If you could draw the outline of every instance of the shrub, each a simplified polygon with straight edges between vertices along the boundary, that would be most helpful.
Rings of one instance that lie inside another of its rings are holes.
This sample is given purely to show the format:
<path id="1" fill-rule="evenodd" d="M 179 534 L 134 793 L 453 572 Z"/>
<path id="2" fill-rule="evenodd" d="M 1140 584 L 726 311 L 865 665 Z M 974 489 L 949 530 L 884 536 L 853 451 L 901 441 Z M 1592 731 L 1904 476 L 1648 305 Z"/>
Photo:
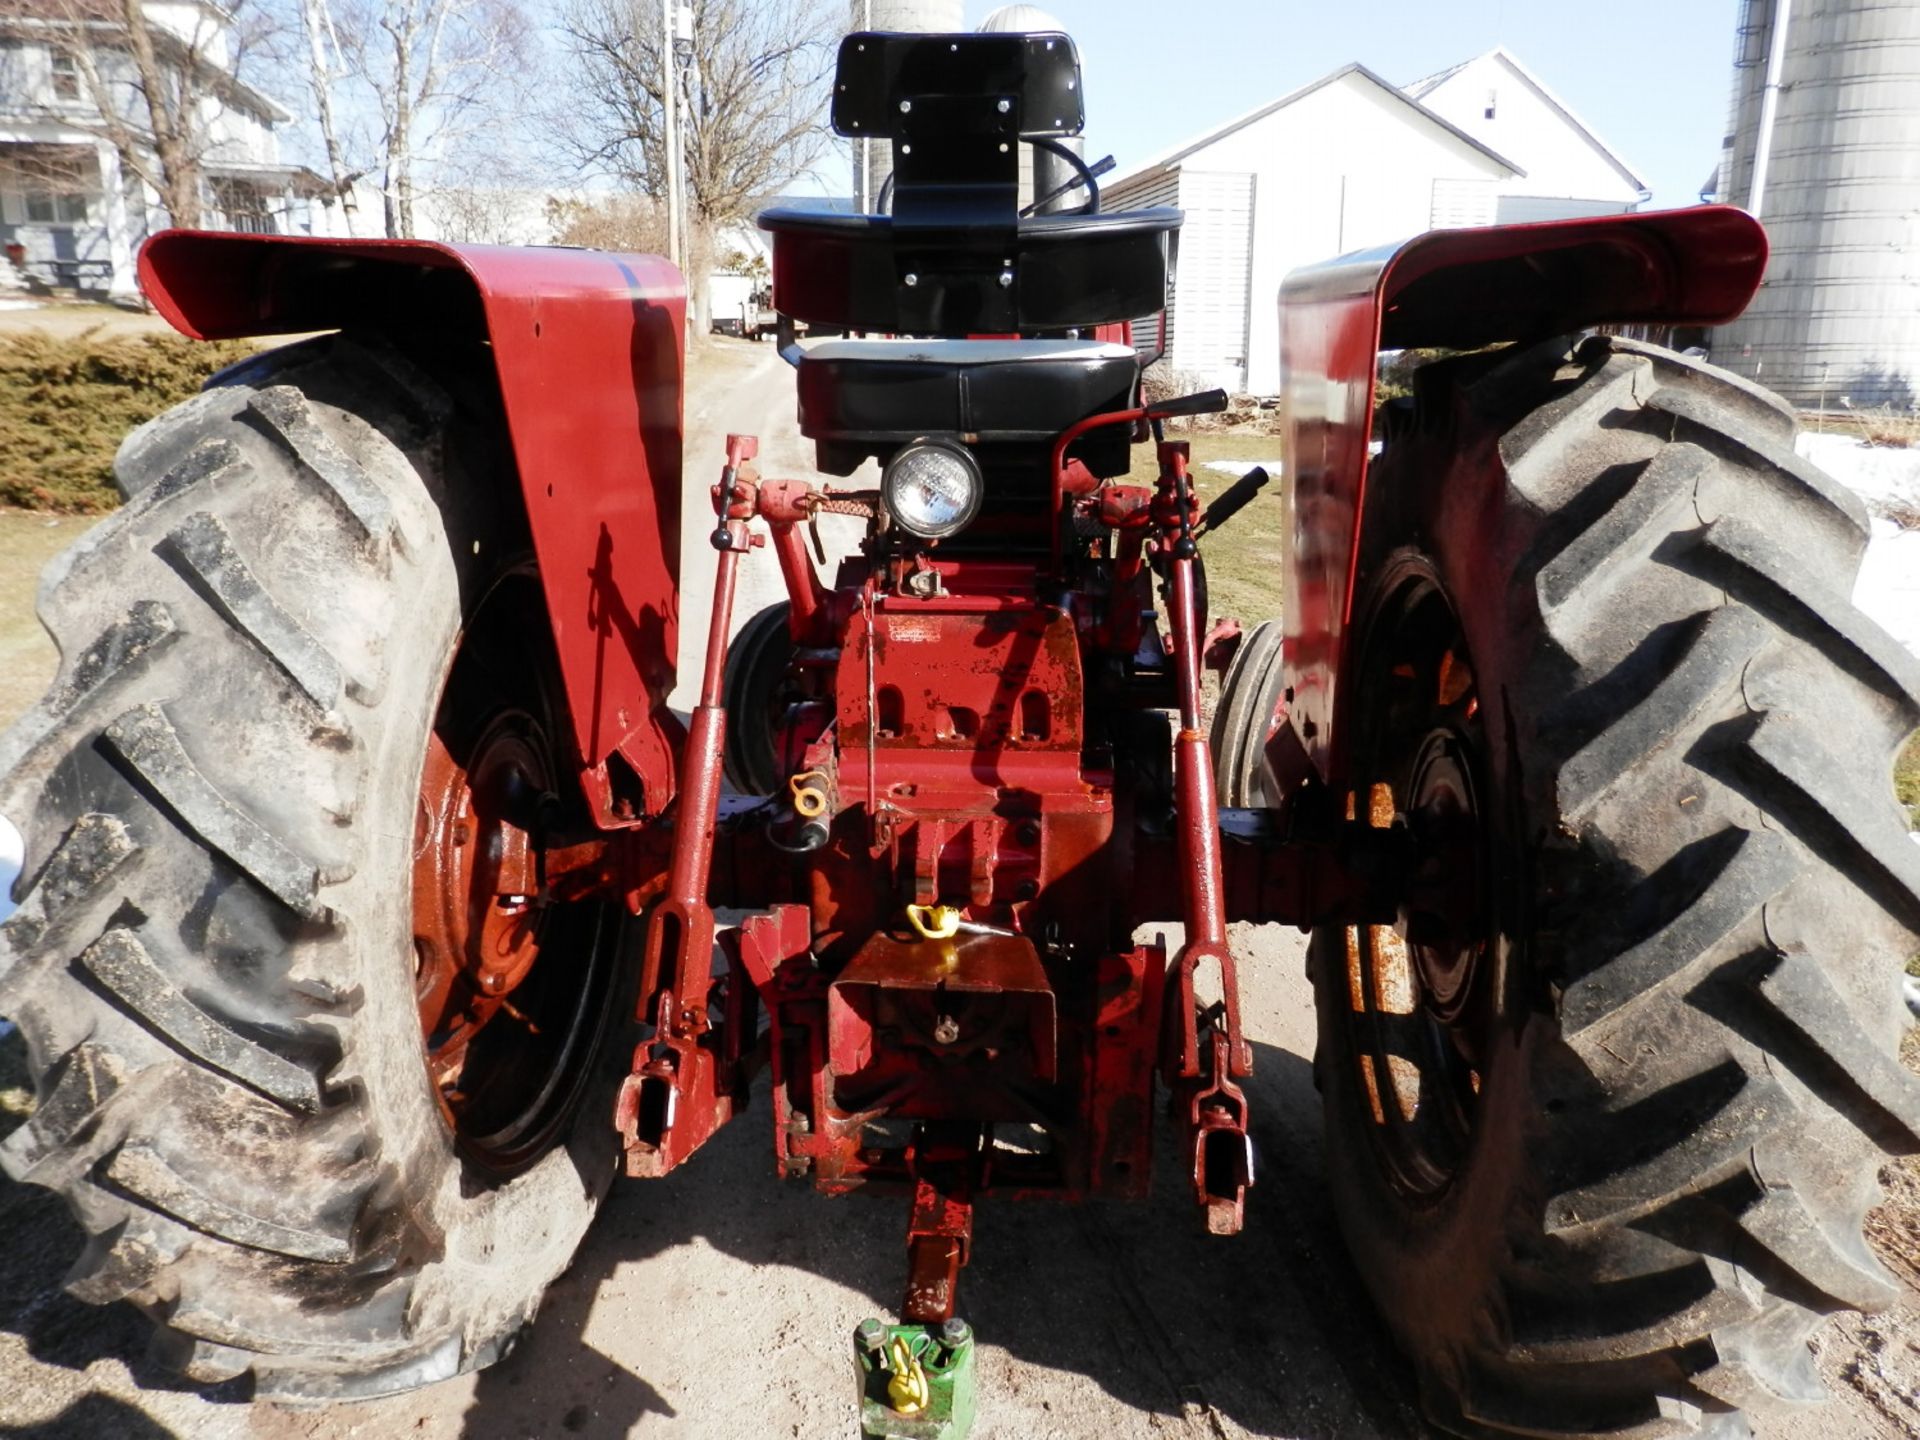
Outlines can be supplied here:
<path id="1" fill-rule="evenodd" d="M 254 346 L 240 342 L 200 343 L 169 335 L 100 338 L 93 331 L 66 338 L 30 332 L 0 337 L 0 505 L 68 513 L 96 513 L 113 509 L 120 501 L 112 479 L 112 460 L 122 439 L 134 427 L 197 392 L 212 374 L 254 351 Z"/>

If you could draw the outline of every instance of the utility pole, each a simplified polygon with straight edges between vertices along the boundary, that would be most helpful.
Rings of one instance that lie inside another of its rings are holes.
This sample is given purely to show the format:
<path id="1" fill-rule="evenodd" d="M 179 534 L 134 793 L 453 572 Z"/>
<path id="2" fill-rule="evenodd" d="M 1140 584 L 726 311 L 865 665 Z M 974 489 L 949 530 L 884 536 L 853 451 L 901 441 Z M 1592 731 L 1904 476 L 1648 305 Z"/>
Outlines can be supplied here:
<path id="1" fill-rule="evenodd" d="M 871 213 L 873 209 L 870 180 L 871 168 L 870 137 L 862 136 L 856 142 L 858 174 L 856 180 L 856 209 L 859 214 Z M 863 0 L 863 31 L 872 31 L 872 0 Z"/>
<path id="2" fill-rule="evenodd" d="M 661 55 L 663 92 L 669 260 L 677 267 L 682 267 L 681 226 L 681 158 L 677 111 L 678 68 L 676 11 L 680 0 L 662 0 L 662 36 Z"/>

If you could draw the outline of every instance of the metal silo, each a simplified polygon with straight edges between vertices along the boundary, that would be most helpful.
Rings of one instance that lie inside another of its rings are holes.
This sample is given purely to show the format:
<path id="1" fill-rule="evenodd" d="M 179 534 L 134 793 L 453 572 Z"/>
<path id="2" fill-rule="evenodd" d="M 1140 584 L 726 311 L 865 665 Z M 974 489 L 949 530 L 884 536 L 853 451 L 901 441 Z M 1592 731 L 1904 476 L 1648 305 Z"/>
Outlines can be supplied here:
<path id="1" fill-rule="evenodd" d="M 1744 0 L 1737 39 L 1730 135 L 1719 182 L 1719 197 L 1756 211 L 1769 230 L 1773 254 L 1764 285 L 1744 317 L 1717 333 L 1712 358 L 1805 406 L 1847 400 L 1856 408 L 1888 405 L 1904 410 L 1920 401 L 1920 3 L 1888 4 L 1883 0 Z"/>
<path id="2" fill-rule="evenodd" d="M 964 0 L 850 0 L 848 33 L 863 31 L 939 33 L 957 33 L 964 30 Z M 892 171 L 891 146 L 862 139 L 851 142 L 855 210 L 867 213 L 875 212 L 882 187 Z"/>

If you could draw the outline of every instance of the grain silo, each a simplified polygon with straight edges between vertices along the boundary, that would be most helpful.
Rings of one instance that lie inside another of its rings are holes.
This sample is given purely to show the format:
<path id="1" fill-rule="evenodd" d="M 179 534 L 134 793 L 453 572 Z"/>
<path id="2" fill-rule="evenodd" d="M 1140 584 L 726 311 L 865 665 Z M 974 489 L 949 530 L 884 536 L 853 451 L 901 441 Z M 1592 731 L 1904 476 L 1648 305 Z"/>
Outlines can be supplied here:
<path id="1" fill-rule="evenodd" d="M 1800 403 L 1907 409 L 1920 401 L 1920 4 L 1855 0 L 1742 0 L 1729 131 L 1717 197 L 1755 211 L 1768 229 L 1773 249 L 1765 283 L 1746 314 L 1714 337 L 1713 360 Z"/>
<path id="2" fill-rule="evenodd" d="M 936 33 L 957 33 L 964 30 L 964 0 L 850 0 L 848 32 L 868 31 Z M 886 143 L 859 139 L 851 142 L 855 209 L 865 214 L 875 211 L 884 183 L 892 171 L 891 146 Z"/>

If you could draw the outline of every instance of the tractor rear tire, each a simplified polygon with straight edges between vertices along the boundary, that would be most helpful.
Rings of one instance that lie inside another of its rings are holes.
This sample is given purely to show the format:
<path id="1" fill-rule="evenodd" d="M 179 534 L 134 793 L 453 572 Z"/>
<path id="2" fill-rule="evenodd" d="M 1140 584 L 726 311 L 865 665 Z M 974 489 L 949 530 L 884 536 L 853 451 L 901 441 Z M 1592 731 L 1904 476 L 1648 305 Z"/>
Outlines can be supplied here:
<path id="1" fill-rule="evenodd" d="M 1920 1084 L 1900 1063 L 1902 968 L 1920 946 L 1920 859 L 1888 784 L 1893 755 L 1920 719 L 1920 664 L 1850 604 L 1868 527 L 1862 503 L 1794 452 L 1795 420 L 1782 403 L 1746 382 L 1652 346 L 1597 338 L 1443 362 L 1422 372 L 1414 428 L 1387 447 L 1372 476 L 1343 710 L 1358 814 L 1424 828 L 1470 860 L 1445 895 L 1417 896 L 1398 926 L 1319 931 L 1312 946 L 1331 1190 L 1360 1273 L 1414 1365 L 1430 1417 L 1464 1436 L 1748 1436 L 1746 1413 L 1824 1396 L 1806 1341 L 1827 1313 L 1887 1306 L 1900 1290 L 1862 1238 L 1882 1164 L 1920 1148 Z"/>
<path id="2" fill-rule="evenodd" d="M 598 918 L 578 967 L 578 1049 L 556 1070 L 549 1129 L 502 1173 L 472 1160 L 426 1066 L 408 883 L 420 841 L 423 754 L 464 630 L 526 544 L 492 378 L 478 356 L 427 372 L 381 343 L 329 337 L 258 358 L 128 438 L 116 463 L 128 503 L 47 568 L 38 608 L 63 657 L 51 692 L 0 739 L 0 806 L 29 844 L 16 911 L 0 930 L 0 1010 L 24 1033 L 38 1098 L 31 1118 L 0 1140 L 6 1175 L 60 1192 L 89 1238 L 65 1285 L 84 1301 L 130 1300 L 155 1320 L 158 1356 L 201 1383 L 251 1376 L 257 1396 L 294 1401 L 370 1397 L 420 1386 L 497 1359 L 574 1252 L 615 1169 L 608 984 L 617 922 Z"/>

